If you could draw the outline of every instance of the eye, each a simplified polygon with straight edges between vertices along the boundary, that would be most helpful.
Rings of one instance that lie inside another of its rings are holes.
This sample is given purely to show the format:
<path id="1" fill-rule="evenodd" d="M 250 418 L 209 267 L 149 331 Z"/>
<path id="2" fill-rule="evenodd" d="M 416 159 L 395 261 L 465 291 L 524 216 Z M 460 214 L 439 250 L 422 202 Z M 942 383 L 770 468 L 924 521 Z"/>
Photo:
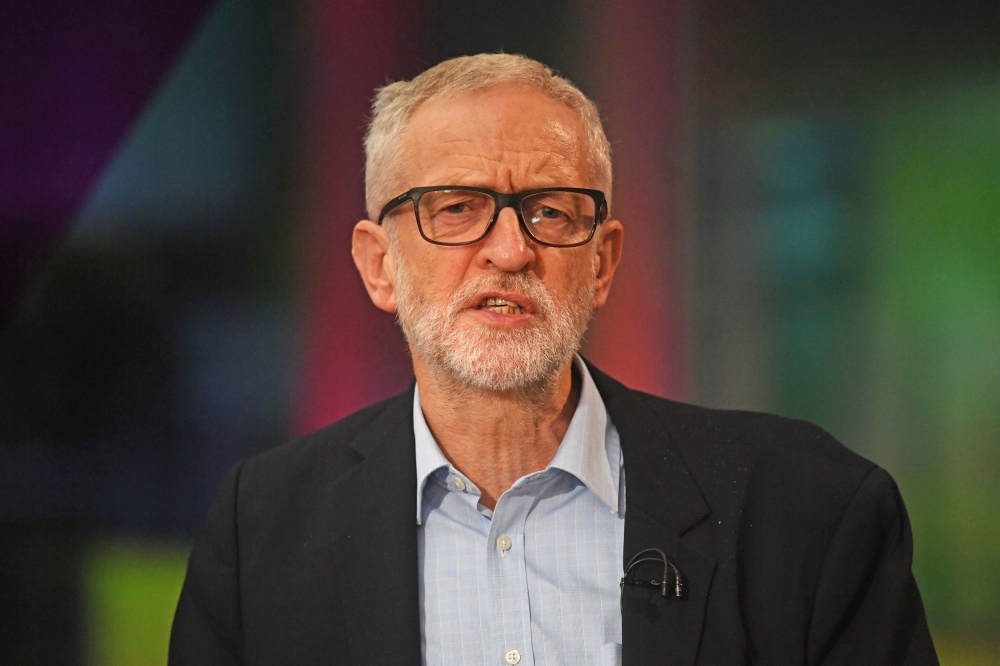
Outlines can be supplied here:
<path id="1" fill-rule="evenodd" d="M 428 196 L 421 203 L 422 210 L 436 216 L 445 216 L 449 218 L 464 217 L 471 215 L 479 215 L 486 204 L 481 198 L 463 193 L 445 191 L 440 194 L 434 192 L 435 196 Z"/>
<path id="2" fill-rule="evenodd" d="M 547 206 L 542 206 L 534 212 L 531 218 L 532 225 L 542 222 L 544 220 L 557 220 L 566 216 L 562 211 L 555 208 Z"/>

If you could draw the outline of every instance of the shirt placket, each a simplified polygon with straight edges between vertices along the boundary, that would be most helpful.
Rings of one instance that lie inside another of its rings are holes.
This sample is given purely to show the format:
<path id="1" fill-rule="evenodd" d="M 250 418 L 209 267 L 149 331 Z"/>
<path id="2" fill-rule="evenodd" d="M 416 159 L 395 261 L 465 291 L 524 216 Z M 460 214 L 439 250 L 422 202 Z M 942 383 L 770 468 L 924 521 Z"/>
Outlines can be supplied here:
<path id="1" fill-rule="evenodd" d="M 492 518 L 489 534 L 488 566 L 490 572 L 497 643 L 495 647 L 495 654 L 488 657 L 486 663 L 501 666 L 534 666 L 524 542 L 524 532 L 526 517 L 532 505 L 531 497 L 524 493 L 523 483 L 505 492 L 498 502 Z"/>

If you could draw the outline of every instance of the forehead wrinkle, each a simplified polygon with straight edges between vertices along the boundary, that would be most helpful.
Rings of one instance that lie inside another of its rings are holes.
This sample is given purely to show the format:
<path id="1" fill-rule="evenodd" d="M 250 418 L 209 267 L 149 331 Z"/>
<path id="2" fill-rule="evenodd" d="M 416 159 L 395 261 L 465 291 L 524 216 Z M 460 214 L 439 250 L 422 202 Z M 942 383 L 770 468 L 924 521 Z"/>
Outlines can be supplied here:
<path id="1" fill-rule="evenodd" d="M 478 113 L 427 115 L 428 108 L 419 109 L 414 115 L 422 115 L 421 137 L 409 131 L 405 147 L 409 186 L 445 184 L 444 180 L 458 184 L 477 185 L 514 191 L 542 186 L 586 185 L 591 181 L 589 163 L 583 145 L 585 141 L 579 121 L 552 115 L 530 118 L 526 124 L 511 114 L 519 112 L 513 99 L 501 96 L 495 104 Z M 413 130 L 413 117 L 406 130 Z"/>
<path id="2" fill-rule="evenodd" d="M 473 154 L 453 156 L 446 162 L 436 166 L 428 177 L 453 181 L 457 184 L 484 186 L 502 191 L 516 191 L 544 186 L 557 186 L 571 184 L 576 180 L 577 171 L 571 163 L 555 159 L 550 153 L 540 151 L 499 156 Z"/>
<path id="3" fill-rule="evenodd" d="M 445 184 L 444 180 L 458 184 L 508 187 L 512 190 L 527 189 L 535 185 L 563 185 L 578 179 L 579 169 L 575 163 L 561 154 L 547 150 L 535 149 L 526 150 L 508 149 L 497 155 L 476 150 L 450 151 L 444 155 L 425 155 L 417 158 L 416 165 L 422 172 L 416 175 L 420 185 Z"/>

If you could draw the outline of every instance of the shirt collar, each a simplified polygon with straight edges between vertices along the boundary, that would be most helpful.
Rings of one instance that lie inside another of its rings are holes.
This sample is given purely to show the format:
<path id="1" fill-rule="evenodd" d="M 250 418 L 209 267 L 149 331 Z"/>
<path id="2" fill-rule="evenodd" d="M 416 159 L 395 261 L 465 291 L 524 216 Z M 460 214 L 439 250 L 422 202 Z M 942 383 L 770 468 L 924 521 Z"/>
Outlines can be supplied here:
<path id="1" fill-rule="evenodd" d="M 579 355 L 574 355 L 574 363 L 581 376 L 581 390 L 580 399 L 564 438 L 547 468 L 556 468 L 573 475 L 614 512 L 619 510 L 620 446 L 616 438 L 607 436 L 609 419 L 606 408 L 586 365 Z M 429 477 L 443 467 L 452 469 L 430 431 L 420 408 L 419 384 L 414 391 L 413 418 L 416 452 L 416 473 L 417 479 L 416 514 L 417 524 L 421 523 L 423 493 Z"/>
<path id="2" fill-rule="evenodd" d="M 430 431 L 422 412 L 420 404 L 419 384 L 414 389 L 413 412 L 413 421 L 415 441 L 417 485 L 416 506 L 416 516 L 417 524 L 420 525 L 422 520 L 422 500 L 425 487 L 429 477 L 441 467 L 450 468 L 450 464 L 442 452 Z"/>
<path id="3" fill-rule="evenodd" d="M 609 419 L 605 405 L 585 363 L 579 355 L 575 355 L 574 362 L 581 376 L 581 393 L 579 403 L 558 450 L 548 467 L 560 469 L 573 475 L 583 483 L 613 512 L 618 512 L 618 492 L 620 461 L 620 446 L 616 438 L 606 438 Z"/>

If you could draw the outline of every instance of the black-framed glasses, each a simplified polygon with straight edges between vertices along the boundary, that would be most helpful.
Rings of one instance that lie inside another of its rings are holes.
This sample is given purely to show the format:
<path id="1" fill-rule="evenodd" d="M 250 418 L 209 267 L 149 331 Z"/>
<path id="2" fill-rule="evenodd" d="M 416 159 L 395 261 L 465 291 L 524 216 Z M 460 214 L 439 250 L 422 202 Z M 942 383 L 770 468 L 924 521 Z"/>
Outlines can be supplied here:
<path id="1" fill-rule="evenodd" d="M 378 220 L 379 224 L 394 210 L 407 202 L 412 202 L 420 235 L 428 242 L 448 246 L 458 246 L 476 243 L 488 235 L 498 219 L 500 210 L 507 207 L 514 208 L 521 227 L 530 238 L 539 244 L 556 247 L 574 247 L 588 243 L 607 213 L 607 204 L 605 194 L 599 190 L 576 188 L 544 188 L 506 194 L 482 188 L 458 186 L 416 187 L 390 200 L 381 210 Z"/>

